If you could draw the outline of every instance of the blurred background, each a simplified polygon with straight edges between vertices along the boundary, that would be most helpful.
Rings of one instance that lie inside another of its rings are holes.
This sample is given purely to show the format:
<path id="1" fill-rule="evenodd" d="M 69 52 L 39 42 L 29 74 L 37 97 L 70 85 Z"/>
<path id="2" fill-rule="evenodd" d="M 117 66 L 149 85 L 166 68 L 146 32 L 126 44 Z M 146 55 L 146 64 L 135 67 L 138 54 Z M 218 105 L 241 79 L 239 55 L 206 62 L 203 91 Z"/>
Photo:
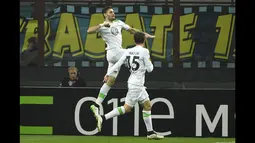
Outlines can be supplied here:
<path id="1" fill-rule="evenodd" d="M 58 86 L 61 80 L 68 75 L 67 72 L 68 67 L 74 66 L 79 70 L 80 76 L 85 79 L 87 87 L 101 87 L 103 77 L 108 66 L 105 57 L 105 45 L 99 34 L 87 35 L 86 31 L 90 26 L 102 23 L 103 19 L 101 12 L 102 8 L 106 5 L 113 5 L 117 19 L 124 21 L 131 26 L 156 36 L 156 38 L 146 40 L 146 47 L 150 52 L 155 69 L 153 73 L 149 74 L 146 79 L 146 86 L 149 88 L 179 88 L 183 89 L 196 88 L 219 89 L 217 88 L 231 89 L 235 89 L 235 0 L 131 0 L 127 1 L 123 0 L 46 0 L 42 1 L 28 0 L 20 0 L 20 53 L 21 57 L 20 62 L 20 86 L 50 86 L 54 87 Z M 129 75 L 128 71 L 123 67 L 116 81 L 115 87 L 126 87 L 127 79 Z M 128 48 L 134 45 L 133 36 L 123 30 L 123 48 Z"/>

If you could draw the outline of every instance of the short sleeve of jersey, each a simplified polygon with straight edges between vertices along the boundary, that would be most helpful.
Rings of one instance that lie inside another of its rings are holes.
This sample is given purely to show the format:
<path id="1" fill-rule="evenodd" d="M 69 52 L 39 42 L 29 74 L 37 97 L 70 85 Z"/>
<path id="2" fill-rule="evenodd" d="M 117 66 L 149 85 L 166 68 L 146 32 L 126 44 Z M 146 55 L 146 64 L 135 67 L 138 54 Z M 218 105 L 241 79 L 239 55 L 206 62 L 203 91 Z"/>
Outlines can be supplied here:
<path id="1" fill-rule="evenodd" d="M 146 60 L 149 59 L 150 61 L 150 57 L 149 50 L 147 49 L 145 49 L 145 52 L 143 56 L 144 56 Z"/>
<path id="2" fill-rule="evenodd" d="M 130 29 L 130 26 L 124 23 L 123 21 L 119 20 L 120 23 L 122 28 L 126 30 Z"/>
<path id="3" fill-rule="evenodd" d="M 144 61 L 146 66 L 150 65 L 151 60 L 149 50 L 147 49 L 145 49 L 145 52 L 143 54 Z"/>

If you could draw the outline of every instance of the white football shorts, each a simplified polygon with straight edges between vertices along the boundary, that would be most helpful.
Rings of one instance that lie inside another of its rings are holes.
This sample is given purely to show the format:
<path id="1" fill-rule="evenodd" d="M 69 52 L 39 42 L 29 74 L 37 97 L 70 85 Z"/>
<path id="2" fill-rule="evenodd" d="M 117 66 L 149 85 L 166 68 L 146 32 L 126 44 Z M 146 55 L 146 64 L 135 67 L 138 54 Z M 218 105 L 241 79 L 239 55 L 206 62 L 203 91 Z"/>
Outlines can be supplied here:
<path id="1" fill-rule="evenodd" d="M 107 73 L 109 69 L 121 58 L 124 53 L 126 49 L 110 49 L 112 50 L 107 50 L 107 51 L 106 57 L 108 62 L 108 66 Z M 120 70 L 120 68 L 118 69 L 111 74 L 109 75 L 114 77 L 116 78 L 118 75 Z"/>
<path id="2" fill-rule="evenodd" d="M 128 91 L 126 95 L 125 104 L 129 105 L 130 107 L 134 107 L 136 103 L 143 104 L 145 101 L 150 100 L 149 97 L 149 96 L 146 90 L 146 87 L 142 86 L 132 85 L 134 84 L 128 84 Z"/>

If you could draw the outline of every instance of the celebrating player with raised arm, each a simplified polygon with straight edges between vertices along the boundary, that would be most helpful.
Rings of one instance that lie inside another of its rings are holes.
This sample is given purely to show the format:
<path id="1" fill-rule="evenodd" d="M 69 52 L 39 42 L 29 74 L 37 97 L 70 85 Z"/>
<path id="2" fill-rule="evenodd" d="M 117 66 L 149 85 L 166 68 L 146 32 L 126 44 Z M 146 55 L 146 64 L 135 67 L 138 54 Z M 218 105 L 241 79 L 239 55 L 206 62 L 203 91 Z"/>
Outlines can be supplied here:
<path id="1" fill-rule="evenodd" d="M 145 39 L 145 34 L 140 32 L 136 32 L 138 33 L 135 33 L 134 38 L 136 45 L 135 47 L 128 49 L 125 52 L 118 62 L 112 67 L 110 68 L 104 78 L 104 82 L 108 80 L 110 75 L 117 69 L 121 67 L 122 64 L 126 61 L 127 61 L 130 74 L 128 81 L 128 92 L 127 92 L 124 106 L 118 107 L 114 109 L 110 112 L 102 116 L 98 115 L 100 114 L 95 114 L 95 116 L 97 120 L 97 126 L 99 131 L 101 131 L 102 125 L 103 122 L 117 116 L 122 115 L 131 111 L 131 110 L 135 105 L 136 103 L 140 103 L 143 107 L 143 119 L 147 129 L 147 138 L 150 139 L 162 139 L 165 137 L 160 135 L 159 135 L 153 131 L 151 115 L 151 105 L 150 101 L 149 96 L 144 85 L 145 79 L 145 72 L 152 72 L 153 68 L 153 65 L 150 60 L 149 50 L 143 47 Z"/>
<path id="2" fill-rule="evenodd" d="M 107 46 L 106 48 L 107 52 L 106 56 L 108 63 L 108 69 L 107 71 L 118 61 L 123 54 L 125 50 L 125 49 L 122 48 L 122 35 L 121 30 L 124 29 L 128 31 L 132 34 L 133 34 L 140 31 L 136 29 L 131 27 L 120 20 L 115 19 L 115 16 L 113 8 L 109 6 L 103 9 L 102 12 L 105 19 L 105 21 L 101 24 L 95 25 L 97 26 L 90 27 L 87 31 L 88 34 L 99 32 L 100 33 L 102 38 L 105 42 Z M 109 76 L 109 77 L 105 82 L 101 88 L 97 98 L 96 100 L 96 104 L 92 105 L 91 105 L 90 109 L 92 110 L 94 114 L 99 113 L 99 105 L 101 105 L 103 101 L 106 97 L 109 91 L 114 84 L 115 80 L 118 75 L 120 68 L 120 67 L 114 70 Z M 153 38 L 156 36 L 153 36 L 144 32 L 147 38 Z"/>

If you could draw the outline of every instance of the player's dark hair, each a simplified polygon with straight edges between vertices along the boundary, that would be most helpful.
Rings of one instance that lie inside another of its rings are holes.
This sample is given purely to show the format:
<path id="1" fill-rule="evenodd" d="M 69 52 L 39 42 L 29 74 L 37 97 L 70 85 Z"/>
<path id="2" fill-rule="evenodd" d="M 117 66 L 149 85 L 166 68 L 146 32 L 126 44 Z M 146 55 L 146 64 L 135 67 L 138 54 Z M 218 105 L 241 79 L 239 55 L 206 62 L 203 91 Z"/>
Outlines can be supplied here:
<path id="1" fill-rule="evenodd" d="M 142 32 L 136 32 L 134 35 L 134 40 L 136 44 L 143 44 L 145 40 L 145 34 Z"/>
<path id="2" fill-rule="evenodd" d="M 106 13 L 109 9 L 113 9 L 112 8 L 111 6 L 107 6 L 103 8 L 102 12 L 103 16 L 105 12 Z"/>

